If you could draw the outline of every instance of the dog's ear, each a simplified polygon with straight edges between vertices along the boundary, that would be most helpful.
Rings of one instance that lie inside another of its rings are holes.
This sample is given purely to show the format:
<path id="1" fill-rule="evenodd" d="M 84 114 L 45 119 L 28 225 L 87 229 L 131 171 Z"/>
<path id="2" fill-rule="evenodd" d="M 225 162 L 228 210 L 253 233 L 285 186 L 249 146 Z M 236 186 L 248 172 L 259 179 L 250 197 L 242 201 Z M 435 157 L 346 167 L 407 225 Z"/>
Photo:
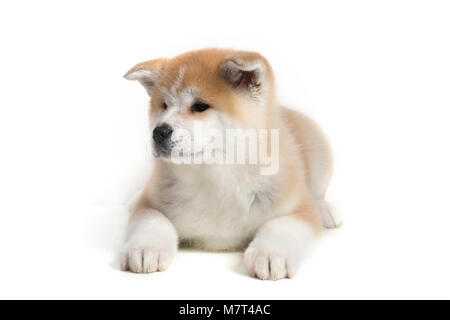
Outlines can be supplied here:
<path id="1" fill-rule="evenodd" d="M 221 74 L 228 84 L 234 88 L 246 90 L 253 94 L 258 93 L 267 77 L 268 65 L 264 57 L 256 53 L 250 52 L 238 52 L 231 57 L 226 59 L 221 65 Z"/>
<path id="2" fill-rule="evenodd" d="M 139 81 L 146 90 L 150 96 L 153 94 L 154 89 L 158 82 L 161 78 L 163 74 L 163 69 L 165 62 L 168 60 L 164 58 L 157 59 L 140 63 L 135 66 L 126 73 L 123 77 L 129 80 L 135 80 Z"/>

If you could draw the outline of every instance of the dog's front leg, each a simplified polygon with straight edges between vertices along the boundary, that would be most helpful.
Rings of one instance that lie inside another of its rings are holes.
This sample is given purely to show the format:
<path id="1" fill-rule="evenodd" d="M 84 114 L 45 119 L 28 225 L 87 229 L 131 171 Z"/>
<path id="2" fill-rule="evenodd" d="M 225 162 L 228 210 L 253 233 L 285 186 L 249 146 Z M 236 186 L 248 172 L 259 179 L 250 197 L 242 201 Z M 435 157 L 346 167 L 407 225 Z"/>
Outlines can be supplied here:
<path id="1" fill-rule="evenodd" d="M 177 234 L 175 229 L 171 222 L 159 211 L 152 209 L 141 209 L 134 213 L 130 221 L 127 234 L 127 238 L 121 252 L 121 269 L 125 271 L 127 270 L 138 273 L 149 273 L 157 271 L 163 271 L 167 269 L 172 261 L 177 249 L 178 243 Z"/>
<path id="2" fill-rule="evenodd" d="M 315 241 L 320 229 L 320 223 L 316 216 L 316 212 L 312 213 L 299 212 L 293 214 L 273 219 L 269 221 L 261 227 L 245 252 L 245 262 L 251 275 L 264 280 L 279 280 L 287 277 L 292 278 L 295 274 L 302 258 Z"/>

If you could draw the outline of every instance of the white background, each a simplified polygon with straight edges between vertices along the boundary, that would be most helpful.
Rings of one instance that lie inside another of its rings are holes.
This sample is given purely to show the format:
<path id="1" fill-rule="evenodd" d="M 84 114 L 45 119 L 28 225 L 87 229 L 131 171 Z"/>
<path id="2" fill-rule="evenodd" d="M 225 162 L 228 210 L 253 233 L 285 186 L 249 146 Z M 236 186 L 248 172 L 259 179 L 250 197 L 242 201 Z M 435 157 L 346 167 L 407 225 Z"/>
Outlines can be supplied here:
<path id="1" fill-rule="evenodd" d="M 450 7 L 447 1 L 226 1 L 2 1 L 0 10 L 0 298 L 207 298 L 288 299 L 315 298 L 450 298 L 450 203 L 449 199 L 450 41 Z M 211 253 L 180 251 L 168 272 L 146 275 L 118 272 L 116 256 L 126 221 L 125 202 L 145 178 L 150 159 L 146 93 L 137 83 L 127 82 L 121 76 L 137 62 L 161 56 L 172 56 L 188 50 L 205 47 L 228 47 L 259 51 L 271 61 L 277 76 L 280 100 L 287 105 L 307 113 L 317 120 L 329 136 L 336 154 L 336 172 L 328 197 L 335 203 L 344 219 L 344 228 L 326 234 L 311 257 L 304 263 L 295 279 L 276 282 L 264 282 L 247 277 L 240 253 Z"/>

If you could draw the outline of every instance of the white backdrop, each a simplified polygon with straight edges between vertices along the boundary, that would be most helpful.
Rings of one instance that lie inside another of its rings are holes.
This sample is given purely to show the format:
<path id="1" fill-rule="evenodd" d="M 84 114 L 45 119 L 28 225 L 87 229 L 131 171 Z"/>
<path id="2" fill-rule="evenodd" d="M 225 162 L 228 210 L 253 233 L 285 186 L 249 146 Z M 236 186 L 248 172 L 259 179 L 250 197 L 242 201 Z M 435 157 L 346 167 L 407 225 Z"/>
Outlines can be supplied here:
<path id="1" fill-rule="evenodd" d="M 450 66 L 450 4 L 445 1 L 229 1 L 3 1 L 0 5 L 0 216 L 0 298 L 252 298 L 450 298 L 450 232 L 449 170 Z M 327 234 L 293 280 L 264 282 L 247 277 L 240 253 L 225 254 L 181 251 L 168 272 L 149 275 L 135 275 L 117 271 L 116 250 L 120 244 L 126 218 L 125 202 L 144 179 L 150 163 L 146 92 L 136 83 L 128 82 L 121 77 L 135 62 L 204 47 L 228 47 L 259 51 L 271 61 L 277 76 L 280 100 L 288 106 L 304 111 L 318 121 L 330 138 L 336 155 L 336 172 L 329 193 L 344 219 L 344 228 Z"/>

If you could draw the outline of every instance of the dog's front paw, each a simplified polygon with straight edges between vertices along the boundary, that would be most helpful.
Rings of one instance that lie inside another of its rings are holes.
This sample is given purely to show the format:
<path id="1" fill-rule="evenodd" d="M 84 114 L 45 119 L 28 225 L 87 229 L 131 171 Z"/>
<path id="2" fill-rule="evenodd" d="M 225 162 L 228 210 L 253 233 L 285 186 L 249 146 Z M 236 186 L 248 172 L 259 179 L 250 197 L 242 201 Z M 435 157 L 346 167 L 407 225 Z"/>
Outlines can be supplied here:
<path id="1" fill-rule="evenodd" d="M 245 252 L 245 263 L 251 275 L 263 280 L 279 280 L 285 278 L 293 278 L 299 266 L 302 259 L 308 252 L 315 239 L 315 233 L 311 226 L 299 219 L 295 217 L 286 216 L 272 220 L 261 228 Z"/>
<path id="2" fill-rule="evenodd" d="M 129 248 L 123 250 L 121 256 L 121 271 L 129 271 L 137 273 L 151 273 L 159 271 L 164 271 L 168 268 L 172 261 L 175 253 L 174 251 L 166 248 L 160 248 L 154 247 L 150 246 L 129 246 Z"/>
<path id="3" fill-rule="evenodd" d="M 143 223 L 131 232 L 121 251 L 120 262 L 122 271 L 129 271 L 137 273 L 150 273 L 158 271 L 165 271 L 171 263 L 176 253 L 178 240 L 175 232 L 172 227 L 163 228 L 161 223 L 157 229 L 152 225 L 147 225 Z"/>
<path id="4" fill-rule="evenodd" d="M 245 263 L 250 274 L 253 276 L 263 280 L 277 280 L 294 277 L 298 263 L 298 258 L 294 256 L 290 257 L 284 252 L 281 250 L 279 251 L 272 248 L 271 249 L 262 247 L 257 245 L 250 245 L 244 254 Z"/>

